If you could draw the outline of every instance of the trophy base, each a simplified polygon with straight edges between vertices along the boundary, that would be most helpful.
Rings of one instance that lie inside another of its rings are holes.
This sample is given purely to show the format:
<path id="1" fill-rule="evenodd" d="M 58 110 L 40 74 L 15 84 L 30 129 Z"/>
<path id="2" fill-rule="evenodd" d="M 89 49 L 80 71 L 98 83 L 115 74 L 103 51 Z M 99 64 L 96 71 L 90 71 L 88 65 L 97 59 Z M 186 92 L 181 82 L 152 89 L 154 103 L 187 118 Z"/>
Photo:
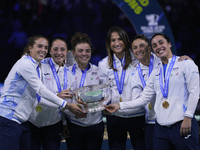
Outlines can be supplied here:
<path id="1" fill-rule="evenodd" d="M 88 113 L 101 111 L 105 109 L 105 107 L 104 107 L 102 102 L 96 102 L 92 103 L 87 103 L 87 107 L 88 105 L 87 110 Z"/>

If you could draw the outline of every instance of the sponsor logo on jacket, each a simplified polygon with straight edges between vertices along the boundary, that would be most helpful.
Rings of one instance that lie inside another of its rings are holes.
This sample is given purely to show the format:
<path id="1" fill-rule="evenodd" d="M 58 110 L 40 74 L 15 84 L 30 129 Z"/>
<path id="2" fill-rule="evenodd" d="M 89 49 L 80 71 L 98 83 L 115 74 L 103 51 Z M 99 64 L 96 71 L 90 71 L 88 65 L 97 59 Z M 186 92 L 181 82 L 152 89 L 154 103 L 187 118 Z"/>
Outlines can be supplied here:
<path id="1" fill-rule="evenodd" d="M 97 75 L 97 72 L 92 72 L 91 75 Z"/>

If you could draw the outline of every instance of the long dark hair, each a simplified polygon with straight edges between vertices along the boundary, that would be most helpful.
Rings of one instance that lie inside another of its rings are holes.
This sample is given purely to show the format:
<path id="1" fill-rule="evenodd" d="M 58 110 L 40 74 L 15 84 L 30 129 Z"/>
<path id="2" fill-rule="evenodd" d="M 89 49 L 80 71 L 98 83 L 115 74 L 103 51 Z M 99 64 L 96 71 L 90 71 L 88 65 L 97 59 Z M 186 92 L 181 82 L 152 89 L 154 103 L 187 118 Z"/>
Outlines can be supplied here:
<path id="1" fill-rule="evenodd" d="M 128 67 L 130 63 L 131 65 L 132 61 L 131 54 L 129 48 L 129 38 L 126 32 L 121 27 L 115 26 L 113 27 L 111 27 L 108 32 L 107 34 L 106 41 L 106 46 L 108 57 L 108 64 L 113 70 L 118 71 L 114 68 L 113 63 L 113 52 L 111 48 L 110 47 L 111 39 L 111 35 L 113 32 L 117 32 L 122 40 L 125 46 L 124 53 L 125 51 L 125 64 L 123 68 L 125 71 Z"/>

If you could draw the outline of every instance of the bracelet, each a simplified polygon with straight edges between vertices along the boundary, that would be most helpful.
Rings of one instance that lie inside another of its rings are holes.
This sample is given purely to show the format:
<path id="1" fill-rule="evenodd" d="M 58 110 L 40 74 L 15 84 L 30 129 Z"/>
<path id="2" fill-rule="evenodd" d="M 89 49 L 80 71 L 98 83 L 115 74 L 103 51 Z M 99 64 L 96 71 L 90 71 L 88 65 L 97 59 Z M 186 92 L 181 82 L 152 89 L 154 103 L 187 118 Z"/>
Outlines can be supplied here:
<path id="1" fill-rule="evenodd" d="M 64 111 L 66 110 L 64 109 L 68 109 L 69 111 L 71 104 L 72 103 L 67 102 L 66 106 L 61 110 Z"/>
<path id="2" fill-rule="evenodd" d="M 69 110 L 71 106 L 71 103 L 67 102 L 66 106 L 66 110 L 67 108 Z"/>

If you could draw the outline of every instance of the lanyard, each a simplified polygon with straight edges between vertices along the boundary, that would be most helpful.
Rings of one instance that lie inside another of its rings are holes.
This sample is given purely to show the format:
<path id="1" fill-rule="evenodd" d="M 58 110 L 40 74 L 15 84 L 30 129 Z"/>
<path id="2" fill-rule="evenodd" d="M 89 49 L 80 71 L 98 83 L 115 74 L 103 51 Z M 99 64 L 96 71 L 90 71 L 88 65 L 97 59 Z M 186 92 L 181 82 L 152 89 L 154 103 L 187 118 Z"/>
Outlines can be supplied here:
<path id="1" fill-rule="evenodd" d="M 119 79 L 117 71 L 114 71 L 114 75 L 117 86 L 118 91 L 120 95 L 122 94 L 123 90 L 124 82 L 126 71 L 124 70 L 122 70 L 120 82 Z M 116 70 L 116 65 L 115 60 L 113 55 L 113 65 Z M 125 56 L 122 62 L 122 66 L 124 66 L 125 62 Z"/>
<path id="2" fill-rule="evenodd" d="M 38 65 L 36 69 L 37 71 L 38 77 L 40 78 L 39 65 Z M 37 97 L 38 103 L 39 103 L 41 99 L 41 98 L 37 93 Z M 35 63 L 32 57 L 30 56 L 28 56 L 29 59 L 34 63 Z"/>
<path id="3" fill-rule="evenodd" d="M 61 92 L 61 86 L 59 78 L 56 72 L 55 66 L 54 65 L 52 61 L 52 57 L 49 61 L 50 66 L 54 76 L 54 78 L 56 82 L 59 93 Z M 67 88 L 67 76 L 66 67 L 64 67 L 64 83 L 63 90 Z"/>
<path id="4" fill-rule="evenodd" d="M 142 74 L 142 69 L 141 71 L 140 63 L 138 63 L 138 73 L 144 89 L 145 85 L 146 87 L 146 84 L 144 78 Z M 149 77 L 153 69 L 153 66 L 154 58 L 152 54 L 150 57 L 149 71 L 149 76 L 147 77 Z"/>
<path id="5" fill-rule="evenodd" d="M 164 90 L 163 87 L 163 83 L 162 78 L 163 80 L 162 73 L 162 68 L 160 68 L 160 74 L 159 78 L 160 88 L 164 98 L 167 98 L 168 94 L 169 80 L 171 73 L 172 70 L 175 63 L 176 58 L 177 57 L 173 55 L 172 59 L 169 65 L 169 67 L 167 71 L 167 73 L 165 77 Z"/>
<path id="6" fill-rule="evenodd" d="M 82 73 L 81 80 L 79 85 L 79 89 L 81 86 L 82 88 L 84 84 L 87 71 L 89 68 L 89 63 L 88 63 L 86 68 Z M 76 71 L 76 63 L 75 63 L 72 68 L 72 71 L 75 75 Z"/>

